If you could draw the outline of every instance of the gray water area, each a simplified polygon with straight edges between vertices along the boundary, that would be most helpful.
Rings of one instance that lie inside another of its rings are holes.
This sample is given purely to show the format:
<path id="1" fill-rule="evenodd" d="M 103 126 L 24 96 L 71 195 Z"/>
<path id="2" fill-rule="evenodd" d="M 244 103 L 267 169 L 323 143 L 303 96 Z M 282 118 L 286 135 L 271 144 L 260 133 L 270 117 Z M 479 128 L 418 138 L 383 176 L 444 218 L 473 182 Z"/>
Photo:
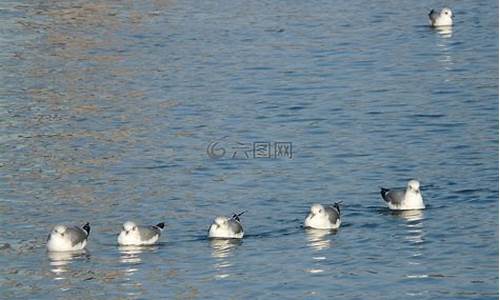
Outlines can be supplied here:
<path id="1" fill-rule="evenodd" d="M 451 30 L 438 30 L 427 27 L 427 10 L 444 5 L 438 1 L 211 1 L 54 1 L 11 1 L 0 2 L 0 297 L 6 299 L 246 299 L 332 299 L 498 299 L 498 1 L 451 1 L 456 23 Z M 47 254 L 44 242 L 53 225 L 60 223 L 82 224 L 90 221 L 92 228 L 86 253 Z M 427 210 L 391 214 L 379 196 L 379 187 L 403 187 L 410 178 L 420 179 Z M 168 224 L 158 246 L 137 249 L 117 248 L 116 236 L 126 219 L 149 225 L 164 221 Z M 343 225 L 337 233 L 310 231 L 301 227 L 311 204 L 342 201 Z M 207 240 L 207 228 L 216 215 L 229 215 L 247 210 L 241 219 L 247 236 L 240 242 Z"/>

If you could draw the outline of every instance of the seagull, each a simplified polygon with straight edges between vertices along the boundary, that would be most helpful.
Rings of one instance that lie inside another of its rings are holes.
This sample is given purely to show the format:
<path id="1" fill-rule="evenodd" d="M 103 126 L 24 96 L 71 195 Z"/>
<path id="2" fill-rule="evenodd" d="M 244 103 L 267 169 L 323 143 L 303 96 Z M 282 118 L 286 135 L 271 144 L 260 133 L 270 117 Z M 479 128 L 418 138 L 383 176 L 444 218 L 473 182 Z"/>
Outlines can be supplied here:
<path id="1" fill-rule="evenodd" d="M 439 12 L 438 12 L 433 9 L 429 12 L 428 17 L 429 15 L 429 22 L 432 27 L 447 26 L 452 26 L 453 24 L 453 18 L 454 16 L 450 8 L 444 8 Z"/>
<path id="2" fill-rule="evenodd" d="M 54 228 L 48 236 L 47 241 L 47 247 L 48 251 L 74 251 L 81 250 L 85 248 L 90 231 L 90 227 L 89 223 L 87 223 L 81 227 L 77 226 L 58 225 L 54 227 Z"/>
<path id="3" fill-rule="evenodd" d="M 310 209 L 310 212 L 306 218 L 303 225 L 307 228 L 322 229 L 338 229 L 341 224 L 340 210 L 339 203 L 335 203 L 331 205 L 313 204 Z"/>
<path id="4" fill-rule="evenodd" d="M 424 206 L 422 195 L 420 191 L 420 185 L 419 181 L 415 180 L 409 180 L 406 189 L 391 189 L 381 188 L 381 195 L 391 210 L 408 210 L 425 209 L 425 204 Z"/>
<path id="5" fill-rule="evenodd" d="M 159 240 L 161 233 L 165 226 L 163 222 L 155 225 L 147 226 L 137 226 L 134 222 L 128 221 L 123 224 L 122 229 L 117 239 L 119 245 L 128 246 L 153 245 Z"/>
<path id="6" fill-rule="evenodd" d="M 213 224 L 209 227 L 208 232 L 208 238 L 234 238 L 239 239 L 243 238 L 244 234 L 243 228 L 240 222 L 240 216 L 246 212 L 246 210 L 238 214 L 234 214 L 230 219 L 224 216 L 220 216 L 216 217 Z"/>

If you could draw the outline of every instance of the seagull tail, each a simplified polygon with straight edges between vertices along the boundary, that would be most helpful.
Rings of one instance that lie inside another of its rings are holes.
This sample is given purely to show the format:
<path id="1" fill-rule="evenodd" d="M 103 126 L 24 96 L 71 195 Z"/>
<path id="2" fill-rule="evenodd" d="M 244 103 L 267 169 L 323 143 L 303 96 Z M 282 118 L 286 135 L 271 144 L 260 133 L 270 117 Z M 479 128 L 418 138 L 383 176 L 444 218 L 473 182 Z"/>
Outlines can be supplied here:
<path id="1" fill-rule="evenodd" d="M 90 233 L 90 224 L 87 222 L 83 227 L 82 225 L 83 231 L 84 229 L 87 233 L 88 236 Z"/>
<path id="2" fill-rule="evenodd" d="M 248 211 L 246 210 L 244 211 L 240 212 L 242 213 L 237 214 L 238 217 L 242 215 Z"/>
<path id="3" fill-rule="evenodd" d="M 155 225 L 155 226 L 161 229 L 162 231 L 164 229 L 165 225 L 165 224 L 166 223 L 162 222 Z"/>
<path id="4" fill-rule="evenodd" d="M 239 222 L 240 222 L 240 218 L 239 217 L 248 211 L 246 210 L 238 214 L 233 214 L 233 217 L 232 215 L 231 219 L 236 220 Z"/>
<path id="5" fill-rule="evenodd" d="M 385 201 L 387 202 L 386 197 L 385 197 L 387 192 L 388 192 L 391 190 L 386 188 L 381 187 L 381 189 L 380 193 L 382 197 L 384 200 Z"/>
<path id="6" fill-rule="evenodd" d="M 341 210 L 340 209 L 340 204 L 344 203 L 342 202 L 344 201 L 338 201 L 340 202 L 336 202 L 335 201 L 334 206 L 337 210 L 340 215 Z"/>

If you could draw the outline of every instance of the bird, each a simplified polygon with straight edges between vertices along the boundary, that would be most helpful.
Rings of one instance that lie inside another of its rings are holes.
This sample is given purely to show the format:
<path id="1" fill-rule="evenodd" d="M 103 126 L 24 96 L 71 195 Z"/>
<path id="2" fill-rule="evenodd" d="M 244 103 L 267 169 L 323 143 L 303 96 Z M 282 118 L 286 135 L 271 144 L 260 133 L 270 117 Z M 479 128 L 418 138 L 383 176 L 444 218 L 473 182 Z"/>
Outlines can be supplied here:
<path id="1" fill-rule="evenodd" d="M 230 218 L 223 216 L 219 216 L 215 218 L 213 224 L 211 224 L 208 230 L 208 238 L 230 238 L 241 239 L 244 235 L 244 231 L 242 226 L 240 222 L 240 216 L 246 212 L 246 210 L 238 214 L 235 214 Z"/>
<path id="2" fill-rule="evenodd" d="M 423 201 L 422 193 L 420 191 L 420 185 L 419 181 L 413 179 L 408 181 L 406 189 L 405 188 L 395 189 L 389 189 L 381 187 L 381 191 L 380 192 L 382 197 L 388 206 L 392 210 L 412 210 L 425 209 L 425 205 Z"/>
<path id="3" fill-rule="evenodd" d="M 153 245 L 158 241 L 165 226 L 164 222 L 159 223 L 155 225 L 146 226 L 142 226 L 136 225 L 134 222 L 128 221 L 123 224 L 122 229 L 117 238 L 118 244 L 124 246 L 130 246 Z"/>
<path id="4" fill-rule="evenodd" d="M 441 10 L 441 12 L 438 12 L 433 9 L 429 12 L 428 17 L 429 15 L 429 22 L 432 27 L 447 26 L 452 26 L 453 24 L 453 18 L 454 16 L 452 10 L 446 7 Z"/>
<path id="5" fill-rule="evenodd" d="M 304 222 L 304 228 L 325 229 L 337 229 L 341 226 L 341 221 L 340 208 L 339 203 L 335 203 L 331 205 L 313 204 L 310 209 L 310 212 L 306 218 Z"/>
<path id="6" fill-rule="evenodd" d="M 81 227 L 72 225 L 56 225 L 48 236 L 47 241 L 47 247 L 48 251 L 56 251 L 54 252 L 63 251 L 76 251 L 81 250 L 85 248 L 87 244 L 87 240 L 90 233 L 90 227 L 89 223 L 87 223 Z"/>

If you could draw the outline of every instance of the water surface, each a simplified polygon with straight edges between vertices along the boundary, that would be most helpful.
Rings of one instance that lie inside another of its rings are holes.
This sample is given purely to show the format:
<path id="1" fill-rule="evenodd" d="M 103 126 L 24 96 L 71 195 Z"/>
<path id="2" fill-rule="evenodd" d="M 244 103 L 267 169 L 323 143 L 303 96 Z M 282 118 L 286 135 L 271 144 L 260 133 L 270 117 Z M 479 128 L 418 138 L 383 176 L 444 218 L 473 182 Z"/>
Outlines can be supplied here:
<path id="1" fill-rule="evenodd" d="M 5 1 L 0 4 L 0 142 L 0 292 L 3 299 L 91 298 L 95 299 L 208 298 L 238 298 L 443 299 L 498 299 L 498 3 L 493 1 L 453 2 L 456 24 L 450 31 L 427 28 L 427 9 L 442 3 L 399 2 L 263 1 L 71 1 Z M 56 223 L 88 223 L 93 227 L 87 251 L 68 254 L 46 254 L 46 235 Z M 428 210 L 397 214 L 386 210 L 378 192 L 380 186 L 403 186 L 409 178 L 419 178 Z M 114 244 L 122 222 L 131 219 L 145 224 L 168 223 L 161 243 L 153 248 L 121 249 Z M 311 203 L 343 201 L 343 226 L 336 234 L 302 230 L 301 225 Z M 206 229 L 215 216 L 248 210 L 242 217 L 247 236 L 240 242 L 206 240 Z M 275 142 L 292 143 L 292 156 L 273 157 Z M 216 151 L 226 150 L 219 160 L 208 157 L 207 146 L 217 141 Z M 263 146 L 254 158 L 253 143 Z"/>

